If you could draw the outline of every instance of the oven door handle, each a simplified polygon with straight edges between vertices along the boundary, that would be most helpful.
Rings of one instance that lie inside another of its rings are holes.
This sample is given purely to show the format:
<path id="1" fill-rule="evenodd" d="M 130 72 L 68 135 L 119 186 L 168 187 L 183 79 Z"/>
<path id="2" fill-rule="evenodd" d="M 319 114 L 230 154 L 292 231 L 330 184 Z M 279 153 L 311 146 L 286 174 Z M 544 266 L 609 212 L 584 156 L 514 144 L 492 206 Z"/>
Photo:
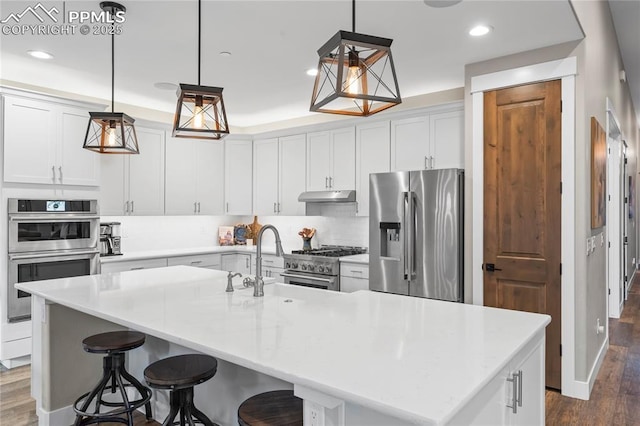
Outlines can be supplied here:
<path id="1" fill-rule="evenodd" d="M 317 281 L 331 283 L 333 282 L 333 280 L 319 277 L 313 277 L 309 276 L 301 275 L 290 274 L 285 272 L 283 272 L 279 274 L 284 277 L 295 278 L 308 280 L 313 281 Z"/>
<path id="2" fill-rule="evenodd" d="M 62 221 L 66 222 L 70 221 L 74 221 L 99 220 L 101 216 L 95 215 L 49 215 L 31 216 L 33 215 L 25 216 L 11 215 L 9 218 L 10 221 L 17 222 L 29 222 L 40 221 L 58 222 Z"/>
<path id="3" fill-rule="evenodd" d="M 52 257 L 70 256 L 89 255 L 98 254 L 100 251 L 96 249 L 92 249 L 90 250 L 70 250 L 62 252 L 61 251 L 53 252 L 40 252 L 36 253 L 14 254 L 9 254 L 9 260 L 13 261 L 13 260 L 36 259 Z"/>

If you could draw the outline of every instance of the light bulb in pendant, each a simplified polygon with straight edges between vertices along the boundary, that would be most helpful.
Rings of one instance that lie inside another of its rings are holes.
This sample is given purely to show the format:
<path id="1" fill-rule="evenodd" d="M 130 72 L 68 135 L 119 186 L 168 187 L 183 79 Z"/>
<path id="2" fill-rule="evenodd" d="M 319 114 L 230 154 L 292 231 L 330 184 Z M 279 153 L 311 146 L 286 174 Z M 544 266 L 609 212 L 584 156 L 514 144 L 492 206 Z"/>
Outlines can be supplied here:
<path id="1" fill-rule="evenodd" d="M 352 95 L 357 95 L 362 93 L 360 74 L 359 60 L 357 52 L 353 50 L 350 50 L 348 56 L 348 68 L 346 82 L 346 92 Z"/>
<path id="2" fill-rule="evenodd" d="M 107 146 L 112 147 L 116 146 L 117 144 L 116 131 L 116 127 L 115 122 L 111 121 L 108 128 L 107 129 Z"/>
<path id="3" fill-rule="evenodd" d="M 197 96 L 194 109 L 193 122 L 193 126 L 199 129 L 204 127 L 204 122 L 205 120 L 203 108 L 203 100 L 201 96 Z"/>

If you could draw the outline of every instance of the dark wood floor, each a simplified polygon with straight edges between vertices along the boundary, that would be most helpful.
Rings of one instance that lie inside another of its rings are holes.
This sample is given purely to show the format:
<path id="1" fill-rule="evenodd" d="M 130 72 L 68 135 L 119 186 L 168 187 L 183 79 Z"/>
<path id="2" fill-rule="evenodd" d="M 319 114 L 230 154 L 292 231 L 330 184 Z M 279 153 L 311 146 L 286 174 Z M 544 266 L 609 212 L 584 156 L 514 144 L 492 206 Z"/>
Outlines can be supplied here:
<path id="1" fill-rule="evenodd" d="M 585 401 L 564 397 L 554 391 L 546 391 L 546 425 L 614 425 L 618 426 L 629 425 L 640 425 L 640 275 L 636 275 L 620 320 L 609 320 L 610 346 L 597 377 L 589 400 Z"/>
<path id="2" fill-rule="evenodd" d="M 550 426 L 561 425 L 609 425 L 624 426 L 640 425 L 640 275 L 637 274 L 622 316 L 619 320 L 610 320 L 610 347 L 597 377 L 589 402 L 565 397 L 554 391 L 546 391 L 546 424 Z M 37 425 L 37 418 L 35 414 L 35 402 L 30 397 L 30 368 L 28 366 L 9 370 L 0 371 L 0 425 L 33 426 Z M 138 413 L 135 426 L 159 425 L 159 423 L 146 421 L 143 415 Z"/>

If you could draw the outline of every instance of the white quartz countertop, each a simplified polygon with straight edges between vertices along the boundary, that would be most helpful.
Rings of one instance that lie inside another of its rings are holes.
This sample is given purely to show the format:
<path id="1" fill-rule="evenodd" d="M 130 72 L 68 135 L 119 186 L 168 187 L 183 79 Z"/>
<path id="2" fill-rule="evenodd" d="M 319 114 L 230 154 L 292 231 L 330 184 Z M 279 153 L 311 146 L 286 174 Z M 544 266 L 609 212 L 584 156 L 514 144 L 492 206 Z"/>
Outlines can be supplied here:
<path id="1" fill-rule="evenodd" d="M 215 246 L 188 248 L 149 250 L 129 252 L 119 256 L 102 256 L 100 259 L 101 263 L 107 263 L 158 258 L 185 256 L 221 253 L 256 253 L 256 246 L 234 245 L 232 246 Z M 262 252 L 265 254 L 275 254 L 275 247 L 263 247 Z"/>
<path id="2" fill-rule="evenodd" d="M 253 298 L 251 289 L 242 288 L 240 277 L 234 280 L 235 292 L 226 294 L 226 272 L 183 266 L 171 267 L 16 284 L 17 288 L 79 311 L 209 354 L 239 365 L 416 423 L 439 425 L 446 423 L 538 332 L 550 322 L 549 316 L 365 291 L 343 293 L 275 283 L 265 286 L 263 298 Z"/>
<path id="3" fill-rule="evenodd" d="M 347 256 L 341 257 L 340 256 L 339 261 L 344 263 L 348 263 L 367 264 L 368 266 L 369 260 L 369 255 L 367 252 L 366 254 L 362 254 Z"/>

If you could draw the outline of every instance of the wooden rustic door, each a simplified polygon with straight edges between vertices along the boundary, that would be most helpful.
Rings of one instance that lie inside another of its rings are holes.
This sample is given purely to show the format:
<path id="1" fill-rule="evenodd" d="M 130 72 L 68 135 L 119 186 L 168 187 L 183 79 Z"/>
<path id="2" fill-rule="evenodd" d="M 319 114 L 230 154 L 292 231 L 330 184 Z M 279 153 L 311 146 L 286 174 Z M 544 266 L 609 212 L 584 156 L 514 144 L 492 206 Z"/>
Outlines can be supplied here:
<path id="1" fill-rule="evenodd" d="M 546 330 L 546 387 L 561 388 L 561 175 L 561 81 L 555 80 L 488 92 L 484 94 L 484 300 L 486 306 L 549 314 L 553 319 Z"/>

